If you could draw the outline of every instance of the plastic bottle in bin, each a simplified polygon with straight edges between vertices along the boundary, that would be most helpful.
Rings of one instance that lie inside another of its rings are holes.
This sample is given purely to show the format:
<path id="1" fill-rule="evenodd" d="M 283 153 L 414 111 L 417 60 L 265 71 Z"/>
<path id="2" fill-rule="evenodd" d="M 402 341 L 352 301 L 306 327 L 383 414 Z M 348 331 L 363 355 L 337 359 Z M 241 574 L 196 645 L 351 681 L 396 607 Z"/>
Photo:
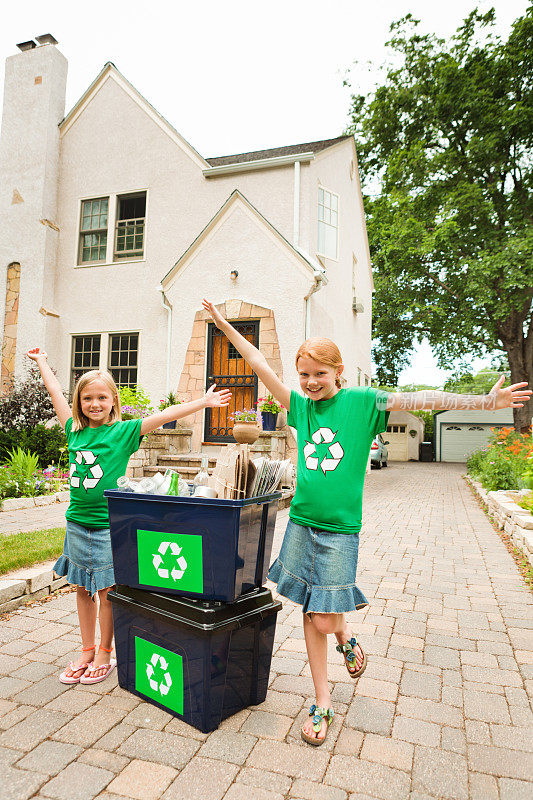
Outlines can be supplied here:
<path id="1" fill-rule="evenodd" d="M 200 471 L 194 476 L 193 480 L 194 488 L 201 486 L 207 486 L 209 481 L 208 466 L 208 455 L 203 455 L 201 460 L 201 464 Z"/>

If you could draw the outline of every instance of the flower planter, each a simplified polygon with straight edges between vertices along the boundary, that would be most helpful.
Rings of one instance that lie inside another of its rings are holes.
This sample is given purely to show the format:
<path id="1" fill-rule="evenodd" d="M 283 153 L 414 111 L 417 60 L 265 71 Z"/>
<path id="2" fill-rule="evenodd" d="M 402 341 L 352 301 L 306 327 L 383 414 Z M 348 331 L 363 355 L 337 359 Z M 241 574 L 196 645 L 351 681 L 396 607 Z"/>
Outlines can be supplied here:
<path id="1" fill-rule="evenodd" d="M 241 444 L 254 444 L 261 434 L 261 430 L 256 422 L 236 422 L 233 428 L 232 435 L 237 442 Z"/>
<path id="2" fill-rule="evenodd" d="M 278 414 L 262 411 L 261 411 L 263 431 L 274 431 L 276 428 Z"/>

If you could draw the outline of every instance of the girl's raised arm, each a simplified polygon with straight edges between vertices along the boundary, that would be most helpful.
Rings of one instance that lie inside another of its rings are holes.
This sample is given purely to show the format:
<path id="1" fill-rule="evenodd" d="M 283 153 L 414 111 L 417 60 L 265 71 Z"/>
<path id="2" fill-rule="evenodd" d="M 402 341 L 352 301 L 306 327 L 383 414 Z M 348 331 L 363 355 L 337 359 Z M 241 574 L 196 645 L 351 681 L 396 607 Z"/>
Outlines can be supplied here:
<path id="1" fill-rule="evenodd" d="M 59 382 L 47 362 L 47 354 L 36 347 L 27 352 L 27 356 L 36 363 L 40 371 L 45 386 L 49 393 L 57 416 L 63 428 L 65 428 L 66 421 L 72 416 L 71 408 L 64 396 Z"/>
<path id="2" fill-rule="evenodd" d="M 227 337 L 259 377 L 271 394 L 289 411 L 291 390 L 282 382 L 268 364 L 263 354 L 237 331 L 220 313 L 210 301 L 204 299 L 202 303 L 204 308 L 210 315 L 216 325 Z"/>
<path id="3" fill-rule="evenodd" d="M 168 422 L 179 419 L 203 409 L 207 407 L 224 407 L 228 406 L 231 398 L 231 393 L 228 389 L 215 392 L 216 385 L 212 385 L 204 396 L 200 399 L 167 407 L 166 409 L 143 419 L 140 431 L 142 436 L 158 428 Z"/>

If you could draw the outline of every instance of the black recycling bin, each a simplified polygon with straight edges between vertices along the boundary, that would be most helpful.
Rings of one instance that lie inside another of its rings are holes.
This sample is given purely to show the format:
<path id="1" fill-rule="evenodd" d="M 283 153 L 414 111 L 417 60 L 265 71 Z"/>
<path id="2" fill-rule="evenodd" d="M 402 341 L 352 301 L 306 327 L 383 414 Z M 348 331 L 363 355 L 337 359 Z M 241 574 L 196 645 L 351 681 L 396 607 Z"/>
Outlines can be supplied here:
<path id="1" fill-rule="evenodd" d="M 432 442 L 421 442 L 420 447 L 419 457 L 421 462 L 429 462 L 433 461 L 433 446 Z"/>
<path id="2" fill-rule="evenodd" d="M 277 614 L 282 606 L 267 589 L 253 590 L 230 604 L 194 600 L 118 586 L 107 594 L 112 604 L 119 685 L 205 733 L 216 729 L 222 720 L 248 706 L 263 702 L 266 697 Z"/>
<path id="3" fill-rule="evenodd" d="M 173 496 L 164 496 L 108 490 L 104 492 L 108 502 L 114 568 L 116 583 L 156 591 L 165 594 L 232 602 L 242 594 L 261 586 L 266 578 L 271 551 L 280 492 L 264 496 L 240 500 L 227 500 Z"/>

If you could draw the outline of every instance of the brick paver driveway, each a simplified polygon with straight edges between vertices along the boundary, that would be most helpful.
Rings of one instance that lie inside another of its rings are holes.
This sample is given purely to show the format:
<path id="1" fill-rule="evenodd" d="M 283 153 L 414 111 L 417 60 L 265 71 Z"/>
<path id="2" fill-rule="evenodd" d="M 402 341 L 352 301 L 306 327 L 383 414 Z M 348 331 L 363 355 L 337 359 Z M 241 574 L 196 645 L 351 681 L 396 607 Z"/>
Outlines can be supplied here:
<path id="1" fill-rule="evenodd" d="M 337 715 L 325 745 L 315 749 L 302 743 L 298 733 L 314 691 L 305 654 L 300 612 L 287 601 L 279 617 L 270 691 L 265 703 L 226 720 L 217 731 L 207 736 L 119 689 L 115 676 L 96 686 L 62 687 L 56 675 L 78 641 L 74 593 L 14 614 L 0 624 L 0 723 L 1 799 L 24 800 L 31 797 L 79 800 L 128 798 L 182 800 L 281 800 L 287 798 L 310 800 L 424 800 L 441 797 L 456 800 L 512 800 L 532 797 L 532 717 L 528 699 L 533 677 L 532 602 L 512 559 L 461 478 L 461 468 L 450 464 L 396 464 L 368 476 L 359 573 L 360 583 L 372 604 L 366 612 L 351 615 L 370 657 L 367 671 L 356 685 L 348 677 L 330 641 L 330 676 Z M 279 526 L 282 531 L 287 512 L 281 512 Z"/>

